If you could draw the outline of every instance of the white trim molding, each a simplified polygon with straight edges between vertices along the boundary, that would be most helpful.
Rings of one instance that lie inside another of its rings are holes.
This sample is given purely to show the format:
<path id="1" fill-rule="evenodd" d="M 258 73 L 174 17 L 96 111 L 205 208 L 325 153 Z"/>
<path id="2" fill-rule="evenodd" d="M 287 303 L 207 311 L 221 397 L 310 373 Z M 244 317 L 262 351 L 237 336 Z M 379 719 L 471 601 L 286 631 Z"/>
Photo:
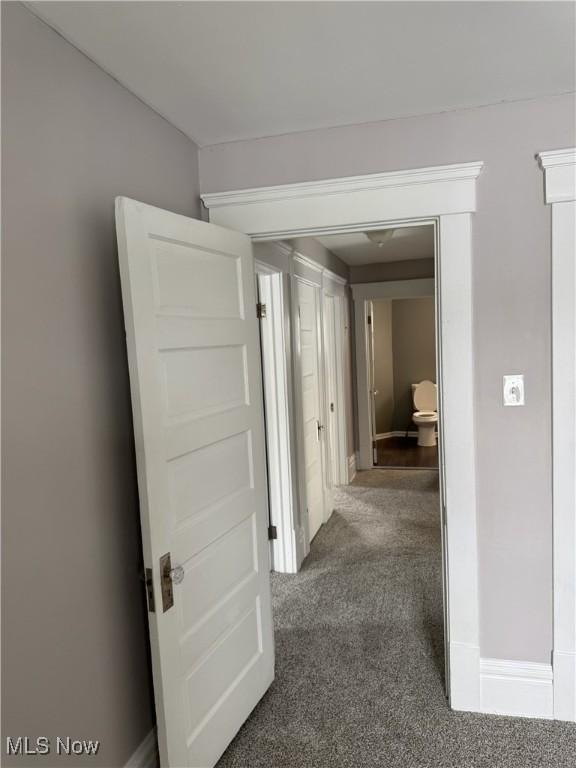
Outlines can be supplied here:
<path id="1" fill-rule="evenodd" d="M 228 192 L 205 194 L 201 196 L 207 208 L 211 208 L 263 202 L 267 203 L 307 197 L 316 197 L 335 194 L 346 194 L 353 192 L 379 190 L 392 187 L 396 188 L 426 183 L 476 179 L 484 163 L 473 162 L 458 165 L 435 166 L 410 170 L 404 170 L 331 179 L 266 187 L 250 188 Z"/>
<path id="2" fill-rule="evenodd" d="M 385 220 L 415 219 L 448 214 L 473 212 L 476 206 L 475 183 L 483 165 L 480 161 L 462 164 L 432 167 L 261 188 L 256 188 L 219 193 L 202 194 L 201 198 L 210 215 L 211 222 L 247 233 L 255 240 L 281 238 L 330 231 L 341 231 L 347 228 L 365 229 L 380 225 L 385 211 Z"/>
<path id="3" fill-rule="evenodd" d="M 260 323 L 264 397 L 266 416 L 268 475 L 270 514 L 271 524 L 277 526 L 279 536 L 271 541 L 272 563 L 274 571 L 288 573 L 297 573 L 305 553 L 298 551 L 296 502 L 297 490 L 294 469 L 293 422 L 291 376 L 291 340 L 289 304 L 287 296 L 288 277 L 275 266 L 256 260 L 255 267 L 259 285 L 259 298 L 267 307 L 266 320 Z"/>
<path id="4" fill-rule="evenodd" d="M 575 201 L 576 197 L 576 147 L 539 153 L 540 164 L 545 173 L 545 196 L 547 204 Z"/>
<path id="5" fill-rule="evenodd" d="M 547 719 L 553 719 L 553 666 L 539 663 L 511 660 L 482 658 L 480 662 L 481 678 L 481 707 L 483 712 L 501 715 Z"/>
<path id="6" fill-rule="evenodd" d="M 142 741 L 125 765 L 125 768 L 158 768 L 159 763 L 156 728 L 153 728 Z"/>
<path id="7" fill-rule="evenodd" d="M 384 433 L 380 433 L 375 435 L 375 440 L 378 441 L 387 439 L 395 437 L 418 437 L 418 431 L 410 429 L 408 430 L 397 430 L 391 431 Z"/>
<path id="8" fill-rule="evenodd" d="M 545 177 L 545 202 L 552 207 L 552 428 L 553 516 L 553 617 L 554 718 L 564 720 L 576 721 L 576 148 L 540 153 L 539 158 Z"/>
<path id="9" fill-rule="evenodd" d="M 484 164 L 480 162 L 467 163 L 271 187 L 201 195 L 213 223 L 246 233 L 255 241 L 287 238 L 333 232 L 364 231 L 406 223 L 434 222 L 437 236 L 436 279 L 440 358 L 440 444 L 443 460 L 443 553 L 446 578 L 445 597 L 448 692 L 453 709 L 480 711 L 480 672 L 477 574 L 478 568 L 475 467 L 474 378 L 473 360 L 471 263 L 472 259 L 472 215 L 476 209 L 476 181 Z"/>
<path id="10" fill-rule="evenodd" d="M 378 441 L 391 438 L 397 436 L 405 435 L 407 433 L 403 432 L 401 433 L 394 431 L 391 431 L 383 433 L 379 433 L 375 435 L 375 440 Z"/>

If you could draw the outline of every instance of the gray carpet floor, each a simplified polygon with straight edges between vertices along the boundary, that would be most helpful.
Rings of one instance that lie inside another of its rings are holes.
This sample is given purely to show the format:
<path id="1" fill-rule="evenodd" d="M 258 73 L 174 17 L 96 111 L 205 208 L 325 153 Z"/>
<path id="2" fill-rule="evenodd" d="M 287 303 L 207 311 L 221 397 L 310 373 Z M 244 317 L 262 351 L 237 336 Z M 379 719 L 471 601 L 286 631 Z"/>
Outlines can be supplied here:
<path id="1" fill-rule="evenodd" d="M 219 768 L 466 768 L 569 768 L 576 765 L 576 726 L 554 722 L 451 712 L 445 700 L 443 678 L 443 642 L 437 473 L 429 470 L 377 470 L 359 473 L 353 484 L 338 491 L 335 513 L 314 539 L 309 557 L 298 575 L 272 574 L 276 652 L 276 679 L 219 762 Z"/>

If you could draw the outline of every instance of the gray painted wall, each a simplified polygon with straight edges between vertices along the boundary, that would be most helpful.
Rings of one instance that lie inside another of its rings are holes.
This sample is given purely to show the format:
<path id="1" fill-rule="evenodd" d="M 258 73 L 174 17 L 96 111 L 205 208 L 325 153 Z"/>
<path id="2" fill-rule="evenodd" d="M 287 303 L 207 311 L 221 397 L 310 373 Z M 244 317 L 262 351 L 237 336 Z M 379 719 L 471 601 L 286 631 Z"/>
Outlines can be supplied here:
<path id="1" fill-rule="evenodd" d="M 388 300 L 379 300 L 372 303 L 372 323 L 374 366 L 374 387 L 378 392 L 374 399 L 376 428 L 377 434 L 383 434 L 391 431 L 394 411 L 394 374 L 392 320 L 392 302 Z"/>
<path id="2" fill-rule="evenodd" d="M 142 586 L 139 580 L 140 548 L 130 398 L 115 238 L 114 196 L 125 195 L 190 215 L 197 215 L 197 147 L 19 4 L 2 3 L 3 230 L 3 430 L 2 621 L 3 735 L 64 735 L 102 740 L 98 757 L 82 758 L 34 757 L 34 765 L 122 766 L 153 725 L 153 708 L 148 658 L 148 636 Z M 31 758 L 4 758 L 2 765 L 30 765 Z"/>
<path id="3" fill-rule="evenodd" d="M 434 277 L 434 258 L 423 258 L 418 259 L 387 262 L 349 267 L 350 271 L 350 283 L 365 283 L 430 278 Z"/>
<path id="4" fill-rule="evenodd" d="M 207 147 L 200 151 L 201 190 L 211 192 L 477 160 L 486 162 L 478 183 L 478 210 L 474 222 L 474 344 L 477 451 L 481 652 L 483 656 L 549 663 L 552 644 L 551 440 L 550 343 L 550 212 L 543 202 L 543 177 L 535 159 L 535 153 L 574 145 L 575 103 L 573 95 L 376 123 L 335 128 Z M 520 372 L 526 375 L 527 401 L 525 408 L 502 407 L 502 374 Z"/>
<path id="5" fill-rule="evenodd" d="M 426 379 L 436 382 L 435 311 L 435 297 L 422 297 L 424 298 L 396 299 L 392 301 L 392 332 L 394 409 L 392 421 L 392 429 L 397 430 L 416 429 L 412 420 L 414 410 L 411 385 Z"/>
<path id="6" fill-rule="evenodd" d="M 349 279 L 349 266 L 343 262 L 340 258 L 316 239 L 311 237 L 299 237 L 288 241 L 297 251 L 324 267 L 339 275 L 347 280 Z"/>

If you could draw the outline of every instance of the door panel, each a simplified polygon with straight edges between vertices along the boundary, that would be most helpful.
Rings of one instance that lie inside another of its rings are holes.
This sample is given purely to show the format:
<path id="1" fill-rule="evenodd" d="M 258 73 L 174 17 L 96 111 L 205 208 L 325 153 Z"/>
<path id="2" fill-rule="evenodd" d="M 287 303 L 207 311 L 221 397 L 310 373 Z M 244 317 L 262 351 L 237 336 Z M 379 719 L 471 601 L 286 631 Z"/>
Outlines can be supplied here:
<path id="1" fill-rule="evenodd" d="M 211 768 L 273 680 L 274 665 L 268 558 L 264 432 L 251 242 L 246 236 L 119 197 L 117 204 L 118 239 L 133 408 L 145 567 L 152 569 L 155 610 L 149 618 L 160 755 L 162 766 Z M 163 612 L 160 557 L 170 552 L 172 569 L 180 565 L 184 580 L 172 584 L 174 605 Z"/>
<path id="2" fill-rule="evenodd" d="M 331 503 L 334 492 L 334 487 L 339 483 L 339 464 L 340 460 L 338 410 L 340 403 L 340 399 L 338 395 L 338 378 L 336 340 L 336 297 L 324 293 L 324 303 L 323 307 L 324 321 L 325 402 L 328 454 L 327 480 L 331 493 Z M 328 515 L 331 510 L 332 504 L 328 504 Z"/>
<path id="3" fill-rule="evenodd" d="M 322 420 L 321 407 L 318 324 L 319 318 L 319 289 L 297 278 L 297 292 L 299 323 L 301 392 L 302 402 L 306 498 L 308 510 L 309 534 L 310 541 L 315 536 L 324 521 L 324 489 L 321 432 Z"/>

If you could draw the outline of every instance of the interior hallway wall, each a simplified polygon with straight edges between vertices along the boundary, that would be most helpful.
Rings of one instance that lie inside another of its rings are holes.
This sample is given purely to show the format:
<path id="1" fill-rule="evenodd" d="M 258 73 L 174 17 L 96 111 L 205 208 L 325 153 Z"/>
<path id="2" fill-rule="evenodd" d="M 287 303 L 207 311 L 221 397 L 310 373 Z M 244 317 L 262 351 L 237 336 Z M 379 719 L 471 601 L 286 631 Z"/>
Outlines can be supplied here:
<path id="1" fill-rule="evenodd" d="M 413 420 L 414 409 L 412 395 L 412 384 L 427 379 L 436 383 L 435 297 L 421 297 L 423 298 L 397 299 L 392 301 L 392 316 L 394 409 L 392 421 L 392 430 L 416 429 Z"/>
<path id="2" fill-rule="evenodd" d="M 354 266 L 350 266 L 350 281 L 352 284 L 359 283 L 366 283 L 416 279 L 434 278 L 434 258 L 423 258 L 417 259 L 388 262 Z"/>
<path id="3" fill-rule="evenodd" d="M 475 384 L 476 436 L 481 654 L 486 657 L 532 661 L 549 664 L 552 645 L 551 374 L 550 211 L 543 200 L 543 175 L 536 162 L 535 153 L 574 145 L 576 108 L 574 94 L 546 99 L 521 101 L 418 117 L 312 131 L 206 147 L 200 150 L 201 192 L 212 192 L 481 160 L 486 164 L 478 181 L 478 209 L 473 221 L 473 305 Z M 526 376 L 527 400 L 524 408 L 502 407 L 502 374 L 519 371 Z"/>
<path id="4" fill-rule="evenodd" d="M 349 267 L 335 254 L 327 248 L 318 240 L 312 237 L 299 237 L 287 241 L 294 249 L 323 267 L 330 270 L 346 280 L 349 280 Z"/>
<path id="5" fill-rule="evenodd" d="M 114 197 L 121 194 L 196 217 L 198 213 L 197 147 L 21 5 L 2 2 L 3 297 L 3 416 L 2 627 L 3 735 L 59 736 L 99 739 L 102 745 L 96 757 L 41 756 L 2 759 L 2 765 L 84 765 L 122 767 L 153 725 L 153 705 L 148 656 L 148 634 L 140 567 L 138 507 L 128 374 L 116 247 Z"/>

